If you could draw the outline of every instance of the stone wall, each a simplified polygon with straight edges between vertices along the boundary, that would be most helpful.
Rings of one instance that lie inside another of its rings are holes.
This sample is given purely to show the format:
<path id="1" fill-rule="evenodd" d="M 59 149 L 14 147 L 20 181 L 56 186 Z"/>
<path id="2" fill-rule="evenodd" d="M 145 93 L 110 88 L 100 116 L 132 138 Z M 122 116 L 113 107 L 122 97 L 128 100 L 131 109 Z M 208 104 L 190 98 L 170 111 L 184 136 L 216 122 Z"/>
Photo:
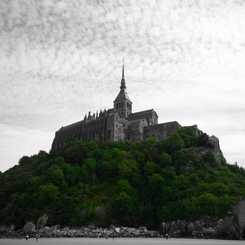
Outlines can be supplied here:
<path id="1" fill-rule="evenodd" d="M 86 141 L 90 139 L 91 138 L 98 140 L 98 142 L 102 143 L 108 140 L 107 137 L 107 122 L 108 116 L 104 116 L 91 120 L 93 119 L 89 120 L 88 119 L 63 127 L 55 133 L 55 137 L 52 144 L 52 148 L 57 148 L 63 146 L 64 146 L 65 142 L 68 137 L 72 137 L 78 140 L 82 140 Z"/>
<path id="2" fill-rule="evenodd" d="M 151 125 L 144 128 L 144 140 L 145 140 L 150 137 L 154 137 L 155 138 L 159 141 L 163 141 L 165 139 L 169 136 L 171 135 L 178 130 L 181 126 L 178 122 L 174 121 L 172 122 L 163 123 L 161 124 Z"/>

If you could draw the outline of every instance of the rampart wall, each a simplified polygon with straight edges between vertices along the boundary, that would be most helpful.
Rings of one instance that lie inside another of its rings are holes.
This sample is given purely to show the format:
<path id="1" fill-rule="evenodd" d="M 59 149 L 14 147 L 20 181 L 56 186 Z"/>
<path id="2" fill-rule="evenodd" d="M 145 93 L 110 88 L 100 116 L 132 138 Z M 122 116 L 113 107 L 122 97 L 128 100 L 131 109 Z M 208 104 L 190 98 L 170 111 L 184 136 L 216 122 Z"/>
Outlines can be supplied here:
<path id="1" fill-rule="evenodd" d="M 158 141 L 162 141 L 179 129 L 181 126 L 178 122 L 174 121 L 173 122 L 169 122 L 165 123 L 152 125 L 145 127 L 144 128 L 144 140 L 145 140 L 150 137 L 155 137 Z"/>

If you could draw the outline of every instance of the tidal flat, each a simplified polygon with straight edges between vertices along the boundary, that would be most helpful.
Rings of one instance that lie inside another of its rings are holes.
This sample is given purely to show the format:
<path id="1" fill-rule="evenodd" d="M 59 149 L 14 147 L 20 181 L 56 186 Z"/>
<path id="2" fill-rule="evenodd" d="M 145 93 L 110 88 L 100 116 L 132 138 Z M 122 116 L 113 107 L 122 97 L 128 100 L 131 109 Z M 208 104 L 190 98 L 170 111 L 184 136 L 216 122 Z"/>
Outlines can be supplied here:
<path id="1" fill-rule="evenodd" d="M 187 245 L 219 245 L 217 244 L 224 245 L 236 245 L 245 244 L 245 241 L 241 240 L 240 241 L 236 240 L 226 240 L 204 239 L 191 239 L 179 238 L 181 239 L 173 238 L 168 239 L 162 238 L 115 238 L 113 242 L 113 238 L 108 238 L 107 240 L 104 238 L 46 238 L 39 238 L 37 242 L 35 238 L 30 238 L 27 240 L 24 238 L 20 239 L 0 239 L 0 244 L 5 245 L 35 244 L 38 245 L 107 245 L 111 244 L 122 245 L 168 245 L 182 245 L 180 244 Z"/>

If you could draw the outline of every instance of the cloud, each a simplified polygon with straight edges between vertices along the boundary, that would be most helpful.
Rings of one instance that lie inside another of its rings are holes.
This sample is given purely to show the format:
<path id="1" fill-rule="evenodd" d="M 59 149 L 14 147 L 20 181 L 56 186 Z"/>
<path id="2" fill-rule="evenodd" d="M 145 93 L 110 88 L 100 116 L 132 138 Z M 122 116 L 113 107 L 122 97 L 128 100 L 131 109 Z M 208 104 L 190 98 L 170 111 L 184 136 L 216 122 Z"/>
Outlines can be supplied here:
<path id="1" fill-rule="evenodd" d="M 237 137 L 238 133 L 229 130 L 234 127 L 241 135 L 245 134 L 240 122 L 244 121 L 244 91 L 245 35 L 243 30 L 245 21 L 244 11 L 245 5 L 244 1 L 179 1 L 149 1 L 145 0 L 135 1 L 68 1 L 61 0 L 56 3 L 46 0 L 44 1 L 0 1 L 0 52 L 1 56 L 0 65 L 0 112 L 1 124 L 34 129 L 49 130 L 49 125 L 56 125 L 51 129 L 82 119 L 88 111 L 96 112 L 101 107 L 111 108 L 120 84 L 122 59 L 124 59 L 127 88 L 135 111 L 151 108 L 155 108 L 162 122 L 170 120 L 179 120 L 181 124 L 200 124 L 205 130 L 224 134 L 228 133 Z M 228 136 L 223 140 L 227 142 L 225 148 L 229 148 Z"/>
<path id="2" fill-rule="evenodd" d="M 50 144 L 50 139 L 54 134 L 50 132 L 45 132 L 41 130 L 35 129 L 27 129 L 24 127 L 20 127 L 8 125 L 0 123 L 1 128 L 0 133 L 1 141 L 0 145 L 1 163 L 1 171 L 6 170 L 11 166 L 17 165 L 20 158 L 25 155 L 30 156 L 38 153 L 36 149 L 42 149 L 49 152 Z M 22 144 L 18 144 L 19 141 Z M 15 146 L 18 145 L 18 147 Z"/>

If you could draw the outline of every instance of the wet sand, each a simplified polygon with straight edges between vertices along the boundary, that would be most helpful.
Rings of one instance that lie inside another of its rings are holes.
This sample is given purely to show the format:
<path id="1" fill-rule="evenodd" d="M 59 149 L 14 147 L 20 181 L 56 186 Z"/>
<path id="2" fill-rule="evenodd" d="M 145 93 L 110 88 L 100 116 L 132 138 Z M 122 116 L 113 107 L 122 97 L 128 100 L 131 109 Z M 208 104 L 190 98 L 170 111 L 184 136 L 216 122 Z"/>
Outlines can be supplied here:
<path id="1" fill-rule="evenodd" d="M 245 241 L 225 240 L 201 239 L 187 239 L 181 238 L 183 239 L 172 238 L 168 239 L 160 238 L 115 238 L 113 242 L 112 237 L 107 240 L 104 238 L 97 239 L 99 238 L 39 238 L 37 242 L 35 238 L 29 238 L 27 242 L 25 238 L 21 239 L 0 239 L 0 244 L 5 245 L 17 245 L 24 244 L 49 245 L 49 244 L 56 245 L 107 245 L 111 244 L 122 245 L 162 245 L 197 245 L 238 245 L 245 244 Z"/>

